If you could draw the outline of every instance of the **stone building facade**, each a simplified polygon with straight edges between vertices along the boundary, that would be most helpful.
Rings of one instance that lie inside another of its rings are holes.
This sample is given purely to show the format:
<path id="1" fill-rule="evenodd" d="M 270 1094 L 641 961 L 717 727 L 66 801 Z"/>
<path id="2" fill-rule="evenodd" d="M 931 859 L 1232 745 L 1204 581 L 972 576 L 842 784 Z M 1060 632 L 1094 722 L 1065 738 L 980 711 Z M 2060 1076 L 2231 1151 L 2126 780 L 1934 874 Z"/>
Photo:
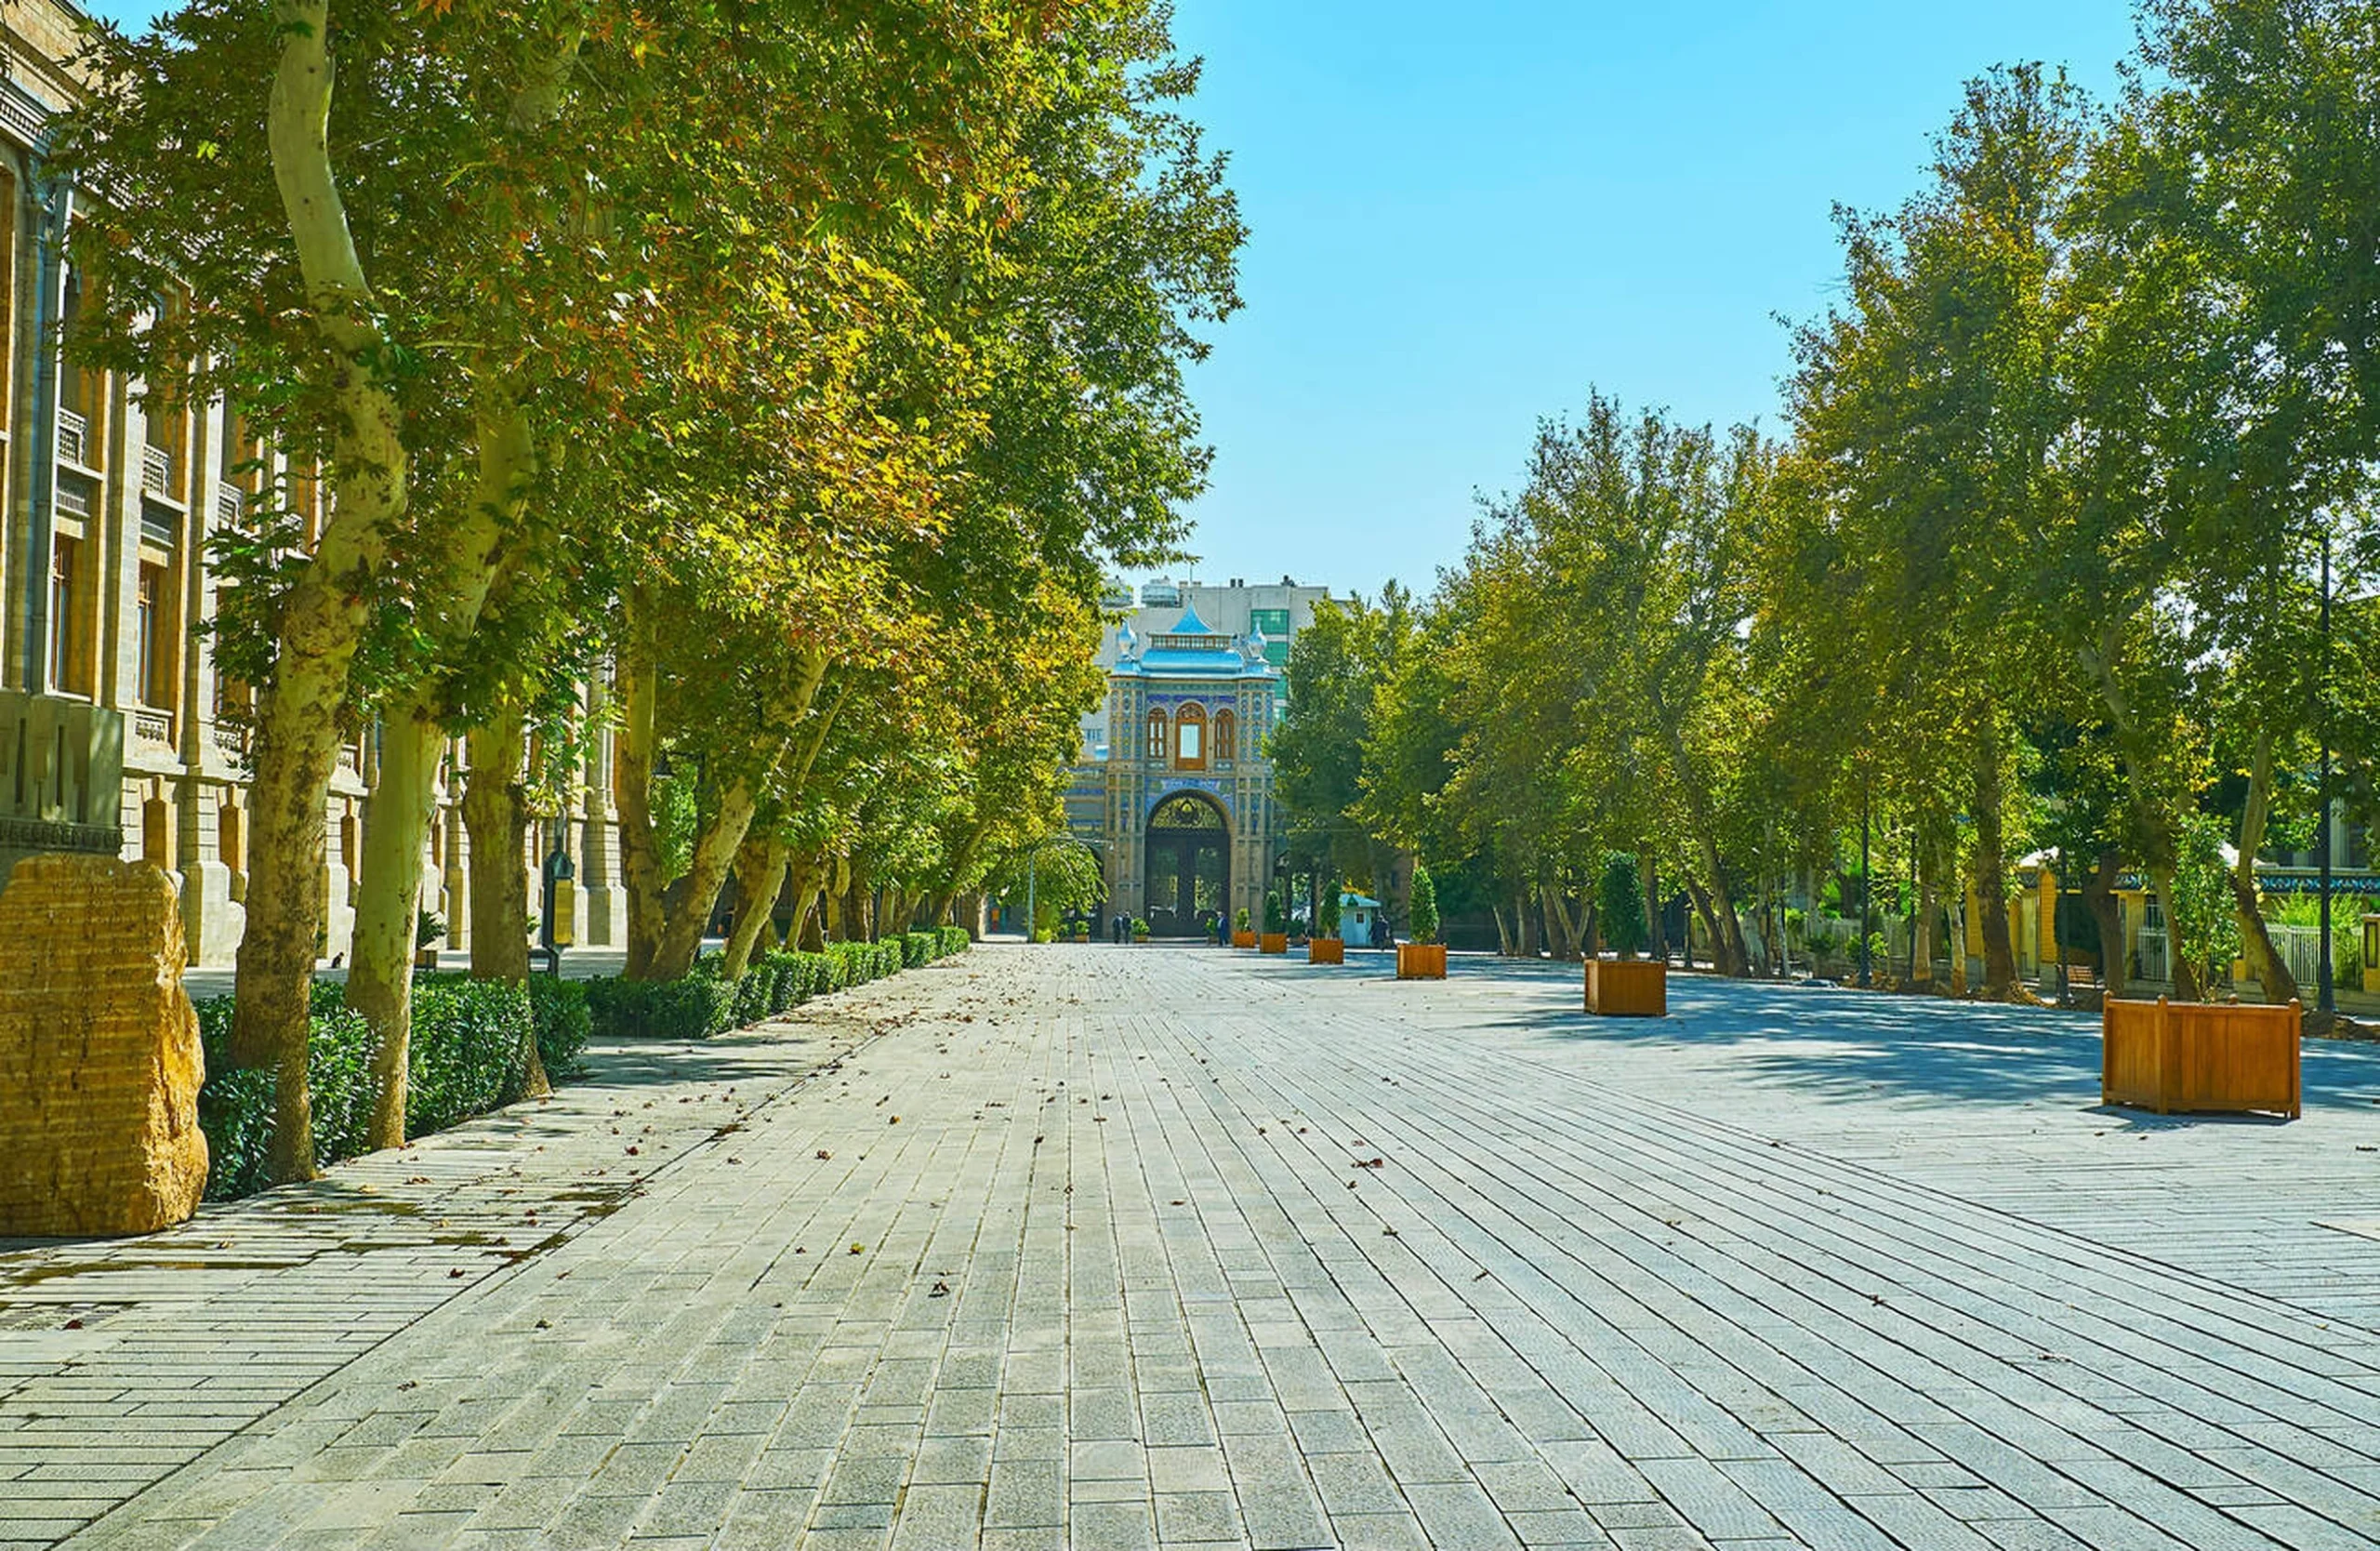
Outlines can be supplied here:
<path id="1" fill-rule="evenodd" d="M 1157 937 L 1203 936 L 1210 913 L 1229 923 L 1241 908 L 1259 921 L 1285 842 L 1265 741 L 1281 715 L 1288 643 L 1329 592 L 1286 580 L 1277 586 L 1148 583 L 1135 595 L 1118 586 L 1106 601 L 1122 620 L 1101 649 L 1109 688 L 1103 707 L 1084 719 L 1084 752 L 1067 798 L 1072 830 L 1101 855 L 1110 910 L 1147 921 Z"/>
<path id="2" fill-rule="evenodd" d="M 216 966 L 232 961 L 245 921 L 245 688 L 218 673 L 203 630 L 223 595 L 207 560 L 210 538 L 243 517 L 272 478 L 289 506 L 319 514 L 320 488 L 249 438 L 226 406 L 144 406 L 141 384 L 72 365 L 60 343 L 73 331 L 82 288 L 66 240 L 86 194 L 53 174 L 46 164 L 47 122 L 72 100 L 78 12 L 57 0 L 23 0 L 0 17 L 8 55 L 0 80 L 0 193 L 10 217 L 0 230 L 1 426 L 6 428 L 0 478 L 0 873 L 29 851 L 109 849 L 164 867 L 178 891 L 191 964 Z M 600 738 L 568 807 L 530 847 L 533 858 L 550 849 L 551 825 L 562 826 L 575 859 L 578 941 L 602 946 L 624 941 L 625 918 L 606 740 Z M 347 952 L 362 827 L 377 773 L 369 733 L 345 749 L 327 802 L 325 959 Z M 468 946 L 467 841 L 459 812 L 461 749 L 451 750 L 428 857 L 423 904 L 450 923 L 445 947 Z"/>

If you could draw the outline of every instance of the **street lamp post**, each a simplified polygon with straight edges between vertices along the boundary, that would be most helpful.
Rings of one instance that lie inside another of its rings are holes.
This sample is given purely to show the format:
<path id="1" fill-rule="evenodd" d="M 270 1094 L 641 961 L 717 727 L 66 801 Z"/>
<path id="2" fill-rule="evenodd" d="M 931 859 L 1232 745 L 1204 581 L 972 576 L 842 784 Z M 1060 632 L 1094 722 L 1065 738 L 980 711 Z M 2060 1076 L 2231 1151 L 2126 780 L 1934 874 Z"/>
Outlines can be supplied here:
<path id="1" fill-rule="evenodd" d="M 1870 919 L 1871 904 L 1871 780 L 1863 762 L 1863 794 L 1861 844 L 1861 910 L 1859 921 L 1859 964 L 1858 984 L 1860 988 L 1870 988 L 1872 985 L 1870 939 Z"/>
<path id="2" fill-rule="evenodd" d="M 575 881 L 575 868 L 565 843 L 567 819 L 555 822 L 551 848 L 541 868 L 543 891 L 540 929 L 541 949 L 551 974 L 559 978 L 561 951 L 575 943 L 575 895 L 562 886 Z"/>
<path id="3" fill-rule="evenodd" d="M 2320 746 L 2317 800 L 2318 811 L 2317 851 L 2319 872 L 2319 930 L 2318 1009 L 2326 1015 L 2335 1014 L 2333 929 L 2333 870 L 2331 783 L 2332 752 L 2328 718 L 2328 673 L 2331 639 L 2332 578 L 2330 533 L 2326 523 L 2320 531 L 2321 583 L 2318 659 L 2316 717 Z"/>

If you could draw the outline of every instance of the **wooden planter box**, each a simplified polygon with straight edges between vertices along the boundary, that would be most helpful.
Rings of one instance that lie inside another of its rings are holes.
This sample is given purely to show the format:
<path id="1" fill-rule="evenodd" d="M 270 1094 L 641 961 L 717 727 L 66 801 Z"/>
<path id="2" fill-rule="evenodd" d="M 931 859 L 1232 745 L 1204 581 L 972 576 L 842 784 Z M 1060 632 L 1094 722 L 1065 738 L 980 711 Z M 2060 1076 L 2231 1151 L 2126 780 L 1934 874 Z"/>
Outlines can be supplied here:
<path id="1" fill-rule="evenodd" d="M 1236 948 L 1255 948 L 1258 945 L 1257 934 L 1251 931 L 1234 931 L 1231 935 L 1231 946 Z"/>
<path id="2" fill-rule="evenodd" d="M 1286 955 L 1288 951 L 1288 934 L 1264 933 L 1259 935 L 1258 943 L 1260 953 L 1267 955 Z"/>
<path id="3" fill-rule="evenodd" d="M 1447 975 L 1447 947 L 1443 944 L 1426 944 L 1400 943 L 1396 946 L 1397 964 L 1397 978 L 1402 979 L 1444 979 Z"/>
<path id="4" fill-rule="evenodd" d="M 2303 1008 L 2294 1001 L 2286 1006 L 2174 1004 L 2162 997 L 2155 1002 L 2108 1001 L 2103 1007 L 2103 1103 L 2147 1108 L 2162 1113 L 2271 1111 L 2294 1120 L 2302 1114 L 2301 1041 Z"/>
<path id="5" fill-rule="evenodd" d="M 1336 938 L 1314 938 L 1308 942 L 1308 962 L 1315 964 L 1343 964 L 1343 940 Z"/>
<path id="6" fill-rule="evenodd" d="M 1651 960 L 1626 961 L 1589 959 L 1584 968 L 1584 999 L 1586 1011 L 1598 1016 L 1662 1017 L 1666 1015 L 1666 962 Z"/>

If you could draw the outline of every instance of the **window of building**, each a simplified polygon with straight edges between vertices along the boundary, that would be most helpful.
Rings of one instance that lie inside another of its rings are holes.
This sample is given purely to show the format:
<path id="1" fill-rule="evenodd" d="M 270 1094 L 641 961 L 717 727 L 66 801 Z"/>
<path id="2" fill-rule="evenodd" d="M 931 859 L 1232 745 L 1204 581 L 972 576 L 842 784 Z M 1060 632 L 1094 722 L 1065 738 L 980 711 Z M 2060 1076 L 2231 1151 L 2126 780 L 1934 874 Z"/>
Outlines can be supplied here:
<path id="1" fill-rule="evenodd" d="M 245 871 L 245 857 L 242 841 L 242 815 L 239 807 L 227 803 L 219 808 L 218 815 L 218 855 L 226 868 L 234 872 Z"/>
<path id="2" fill-rule="evenodd" d="M 136 605 L 137 695 L 141 703 L 153 706 L 162 703 L 158 690 L 160 644 L 160 600 L 163 588 L 163 573 L 161 567 L 145 563 L 140 566 Z"/>
<path id="3" fill-rule="evenodd" d="M 243 713 L 251 704 L 251 696 L 247 685 L 226 671 L 218 659 L 214 664 L 214 688 L 213 709 L 218 719 L 229 713 Z M 213 616 L 218 618 L 224 616 L 230 602 L 229 590 L 218 588 L 214 592 Z"/>
<path id="4" fill-rule="evenodd" d="M 1153 708 L 1148 714 L 1146 752 L 1148 758 L 1160 760 L 1166 757 L 1168 745 L 1168 720 L 1164 709 Z"/>
<path id="5" fill-rule="evenodd" d="M 1218 709 L 1213 722 L 1213 745 L 1214 756 L 1218 761 L 1232 762 L 1238 758 L 1236 720 L 1233 709 L 1225 708 Z"/>
<path id="6" fill-rule="evenodd" d="M 74 628 L 80 539 L 60 536 L 54 540 L 49 599 L 49 643 L 50 682 L 57 689 L 80 694 L 83 681 L 78 659 L 79 636 Z"/>
<path id="7" fill-rule="evenodd" d="M 1191 703 L 1181 708 L 1177 714 L 1174 764 L 1177 769 L 1205 769 L 1207 762 L 1205 736 L 1207 730 L 1204 709 Z"/>

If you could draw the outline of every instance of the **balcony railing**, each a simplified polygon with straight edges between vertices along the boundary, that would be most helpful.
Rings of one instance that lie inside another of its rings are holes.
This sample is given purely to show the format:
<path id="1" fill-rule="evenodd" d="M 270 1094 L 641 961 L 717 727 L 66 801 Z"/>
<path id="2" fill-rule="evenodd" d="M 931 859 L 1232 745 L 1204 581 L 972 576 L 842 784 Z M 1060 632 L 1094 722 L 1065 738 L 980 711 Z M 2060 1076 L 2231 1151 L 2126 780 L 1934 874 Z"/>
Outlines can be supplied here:
<path id="1" fill-rule="evenodd" d="M 85 417 L 69 410 L 60 409 L 58 414 L 57 437 L 57 456 L 62 459 L 88 466 L 88 423 Z"/>
<path id="2" fill-rule="evenodd" d="M 169 747 L 174 743 L 174 719 L 170 711 L 147 708 L 136 708 L 128 713 L 136 739 Z"/>
<path id="3" fill-rule="evenodd" d="M 174 456 L 168 449 L 147 444 L 143 449 L 142 484 L 145 492 L 170 497 L 174 472 Z"/>

